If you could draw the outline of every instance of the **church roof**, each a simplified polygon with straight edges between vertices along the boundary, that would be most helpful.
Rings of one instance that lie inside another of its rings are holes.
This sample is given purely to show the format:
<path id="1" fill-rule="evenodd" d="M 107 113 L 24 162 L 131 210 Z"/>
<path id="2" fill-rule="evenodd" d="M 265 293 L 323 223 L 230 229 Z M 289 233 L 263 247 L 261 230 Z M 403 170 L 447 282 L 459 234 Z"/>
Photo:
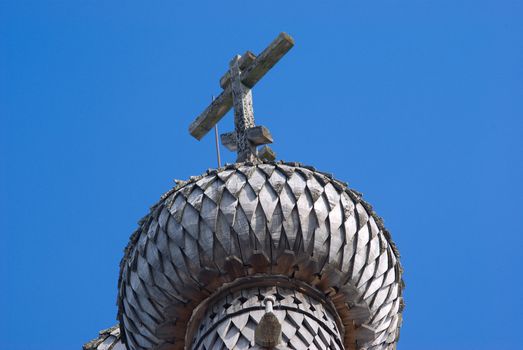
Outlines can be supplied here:
<path id="1" fill-rule="evenodd" d="M 149 348 L 164 345 L 168 348 L 178 348 L 184 344 L 189 320 L 195 308 L 214 291 L 238 278 L 260 274 L 279 275 L 311 285 L 333 304 L 346 330 L 346 344 L 356 341 L 362 349 L 387 349 L 397 341 L 401 319 L 403 282 L 398 252 L 381 220 L 359 194 L 328 174 L 298 163 L 271 162 L 258 164 L 236 163 L 180 183 L 165 194 L 140 223 L 140 227 L 132 236 L 121 264 L 118 301 L 120 322 L 130 349 Z"/>
<path id="2" fill-rule="evenodd" d="M 191 135 L 200 140 L 232 108 L 234 112 L 234 131 L 222 135 L 222 144 L 237 154 L 237 162 L 178 183 L 172 190 L 168 191 L 142 220 L 130 240 L 120 265 L 117 302 L 120 327 L 103 331 L 98 339 L 86 345 L 87 349 L 108 349 L 122 347 L 132 350 L 175 350 L 193 347 L 200 349 L 251 349 L 282 344 L 283 348 L 302 349 L 395 350 L 401 323 L 403 281 L 398 252 L 382 221 L 358 193 L 330 175 L 298 163 L 274 162 L 275 154 L 267 145 L 274 140 L 267 128 L 255 125 L 251 89 L 295 44 L 288 34 L 281 34 L 257 56 L 249 52 L 234 56 L 220 82 L 223 91 L 196 119 L 189 128 Z"/>

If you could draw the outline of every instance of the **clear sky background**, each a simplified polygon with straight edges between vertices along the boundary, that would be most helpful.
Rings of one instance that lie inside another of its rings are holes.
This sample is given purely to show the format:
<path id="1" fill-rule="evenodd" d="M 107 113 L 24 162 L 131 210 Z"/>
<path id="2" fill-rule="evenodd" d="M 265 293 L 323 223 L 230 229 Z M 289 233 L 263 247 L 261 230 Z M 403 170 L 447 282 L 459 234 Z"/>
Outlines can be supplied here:
<path id="1" fill-rule="evenodd" d="M 281 30 L 293 35 L 297 44 L 253 90 L 256 121 L 272 130 L 278 159 L 308 163 L 334 175 L 362 193 L 384 219 L 402 254 L 406 282 L 404 322 L 399 350 L 454 349 L 522 349 L 523 295 L 523 2 L 514 0 L 254 1 L 46 1 L 0 0 L 0 350 L 75 349 L 115 323 L 118 266 L 124 247 L 137 222 L 173 183 L 173 179 L 197 175 L 216 164 L 212 134 L 199 143 L 186 132 L 189 124 L 221 90 L 218 81 L 232 56 L 249 49 L 258 54 Z M 220 132 L 233 130 L 231 114 L 219 123 Z M 222 157 L 231 163 L 236 157 L 222 148 Z"/>

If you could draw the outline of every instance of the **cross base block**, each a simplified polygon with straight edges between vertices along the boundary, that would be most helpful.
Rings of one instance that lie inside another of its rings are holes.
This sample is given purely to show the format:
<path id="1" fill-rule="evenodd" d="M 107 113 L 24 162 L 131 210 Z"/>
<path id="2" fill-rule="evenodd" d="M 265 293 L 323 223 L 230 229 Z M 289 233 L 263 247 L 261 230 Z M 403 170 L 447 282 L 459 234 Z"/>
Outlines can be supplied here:
<path id="1" fill-rule="evenodd" d="M 246 136 L 249 141 L 255 146 L 263 145 L 268 144 L 273 142 L 273 138 L 270 132 L 266 127 L 262 126 L 256 126 L 246 130 Z M 229 150 L 234 152 L 238 150 L 237 149 L 236 132 L 229 132 L 220 135 L 221 141 L 224 146 Z"/>

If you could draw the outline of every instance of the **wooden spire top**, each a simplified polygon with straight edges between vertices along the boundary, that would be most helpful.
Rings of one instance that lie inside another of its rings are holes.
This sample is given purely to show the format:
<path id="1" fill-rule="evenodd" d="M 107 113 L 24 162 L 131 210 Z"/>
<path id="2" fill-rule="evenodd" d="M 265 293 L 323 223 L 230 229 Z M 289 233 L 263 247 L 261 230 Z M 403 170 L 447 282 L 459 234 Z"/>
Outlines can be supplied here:
<path id="1" fill-rule="evenodd" d="M 234 108 L 234 115 L 235 131 L 227 133 L 221 135 L 222 144 L 230 150 L 238 153 L 237 162 L 253 161 L 257 158 L 265 158 L 274 161 L 274 153 L 266 146 L 258 152 L 257 146 L 272 143 L 273 139 L 268 129 L 262 126 L 255 126 L 251 90 L 255 85 L 294 45 L 294 40 L 287 33 L 281 33 L 258 57 L 248 50 L 243 56 L 235 55 L 229 64 L 229 68 L 219 81 L 223 91 L 191 124 L 189 128 L 190 134 L 199 140 L 232 108 Z"/>

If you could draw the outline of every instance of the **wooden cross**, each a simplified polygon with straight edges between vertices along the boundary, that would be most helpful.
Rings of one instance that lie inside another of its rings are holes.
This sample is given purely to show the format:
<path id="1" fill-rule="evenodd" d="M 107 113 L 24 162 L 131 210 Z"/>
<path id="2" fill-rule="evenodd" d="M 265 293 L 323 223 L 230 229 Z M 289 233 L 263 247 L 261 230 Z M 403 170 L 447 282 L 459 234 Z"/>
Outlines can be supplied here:
<path id="1" fill-rule="evenodd" d="M 294 45 L 294 40 L 287 33 L 281 33 L 260 55 L 256 56 L 248 50 L 243 56 L 237 55 L 229 63 L 229 69 L 220 80 L 220 85 L 224 90 L 191 124 L 189 128 L 190 134 L 199 140 L 233 107 L 234 115 L 235 131 L 221 135 L 222 144 L 232 151 L 237 151 L 237 162 L 252 161 L 258 158 L 274 159 L 274 153 L 266 146 L 258 153 L 257 146 L 272 143 L 273 139 L 268 129 L 262 126 L 255 126 L 251 90 L 255 85 Z"/>

